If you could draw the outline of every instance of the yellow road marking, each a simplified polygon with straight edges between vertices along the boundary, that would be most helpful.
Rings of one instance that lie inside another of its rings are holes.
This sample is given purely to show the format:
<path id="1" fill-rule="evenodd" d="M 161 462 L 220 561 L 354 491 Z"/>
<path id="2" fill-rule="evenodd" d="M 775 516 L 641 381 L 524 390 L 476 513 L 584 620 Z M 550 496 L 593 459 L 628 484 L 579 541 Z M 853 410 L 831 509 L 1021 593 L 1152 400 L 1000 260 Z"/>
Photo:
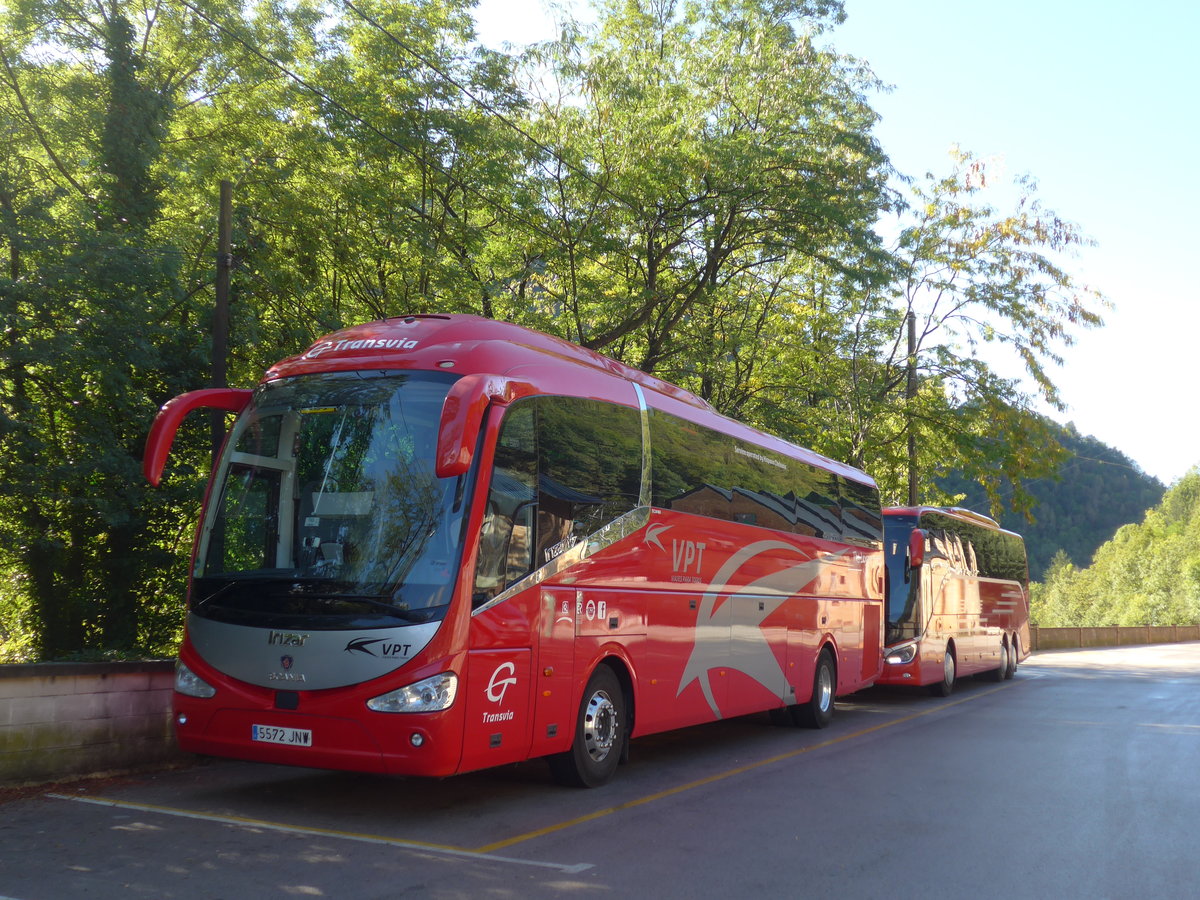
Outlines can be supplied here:
<path id="1" fill-rule="evenodd" d="M 1000 685 L 989 689 L 854 732 L 711 775 L 694 781 L 542 828 L 476 848 L 477 853 L 488 853 L 561 831 L 626 810 L 638 807 L 805 754 L 857 738 L 919 718 L 991 694 L 1010 685 Z"/>
<path id="2" fill-rule="evenodd" d="M 496 851 L 683 793 L 821 749 L 849 741 L 975 700 L 1011 686 L 1000 685 L 982 691 L 808 746 L 795 749 L 584 815 L 472 849 L 468 848 L 317 827 L 297 826 L 240 816 L 216 814 L 159 805 L 138 803 L 106 798 L 48 794 L 51 798 L 108 807 L 126 809 L 296 834 L 330 837 L 476 859 L 548 868 L 568 873 L 577 873 L 592 867 L 589 863 L 564 864 L 522 859 L 496 855 Z"/>

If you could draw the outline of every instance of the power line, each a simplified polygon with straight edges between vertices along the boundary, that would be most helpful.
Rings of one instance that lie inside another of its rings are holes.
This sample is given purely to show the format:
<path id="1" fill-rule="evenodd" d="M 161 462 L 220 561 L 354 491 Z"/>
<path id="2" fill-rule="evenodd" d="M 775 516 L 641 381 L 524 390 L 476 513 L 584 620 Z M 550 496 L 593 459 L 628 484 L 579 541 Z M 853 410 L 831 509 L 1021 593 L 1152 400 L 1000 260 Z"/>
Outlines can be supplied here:
<path id="1" fill-rule="evenodd" d="M 594 178 L 584 169 L 570 162 L 553 148 L 539 140 L 489 103 L 476 96 L 471 90 L 433 61 L 404 41 L 368 14 L 364 12 L 351 0 L 343 0 L 343 5 L 377 30 L 398 47 L 457 89 L 479 108 L 507 126 L 527 140 L 538 149 L 552 157 L 566 168 L 625 206 L 632 211 L 636 211 L 637 205 Z"/>
<path id="2" fill-rule="evenodd" d="M 257 47 L 199 9 L 188 0 L 179 1 L 197 16 L 240 45 L 298 85 L 321 99 L 332 108 L 365 127 L 382 139 L 422 165 L 428 164 L 418 154 L 386 133 L 362 116 L 356 113 L 282 64 L 268 56 Z M 477 189 L 458 179 L 445 170 L 438 168 L 438 172 L 465 194 L 471 194 L 481 200 L 502 216 L 506 215 L 514 221 L 554 242 L 563 249 L 569 249 L 569 245 L 559 236 L 547 230 L 538 224 L 514 212 L 511 207 L 493 199 Z M 618 274 L 618 270 L 601 261 L 586 257 L 582 258 Z"/>

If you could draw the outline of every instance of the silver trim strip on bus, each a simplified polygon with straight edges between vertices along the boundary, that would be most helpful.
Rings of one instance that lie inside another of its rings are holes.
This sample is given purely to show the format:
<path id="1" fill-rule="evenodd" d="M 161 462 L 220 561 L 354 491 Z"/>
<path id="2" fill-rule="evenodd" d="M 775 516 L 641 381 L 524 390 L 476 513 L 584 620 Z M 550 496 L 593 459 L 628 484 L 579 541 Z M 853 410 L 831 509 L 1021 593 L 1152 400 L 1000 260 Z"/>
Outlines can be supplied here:
<path id="1" fill-rule="evenodd" d="M 382 628 L 341 628 L 334 630 L 301 629 L 287 630 L 245 626 L 219 622 L 188 614 L 187 630 L 192 646 L 205 662 L 227 675 L 249 684 L 282 690 L 318 690 L 353 685 L 383 676 L 401 667 L 427 646 L 437 631 L 441 622 Z"/>
<path id="2" fill-rule="evenodd" d="M 649 410 L 644 394 L 640 385 L 634 383 L 633 387 L 637 397 L 640 417 L 642 438 L 642 466 L 639 496 L 639 507 L 650 507 L 652 503 L 652 463 Z"/>
<path id="3" fill-rule="evenodd" d="M 577 542 L 556 557 L 506 588 L 488 601 L 473 610 L 472 616 L 483 612 L 519 593 L 535 586 L 645 527 L 649 522 L 651 509 L 648 505 L 638 507 L 620 516 L 586 538 Z"/>

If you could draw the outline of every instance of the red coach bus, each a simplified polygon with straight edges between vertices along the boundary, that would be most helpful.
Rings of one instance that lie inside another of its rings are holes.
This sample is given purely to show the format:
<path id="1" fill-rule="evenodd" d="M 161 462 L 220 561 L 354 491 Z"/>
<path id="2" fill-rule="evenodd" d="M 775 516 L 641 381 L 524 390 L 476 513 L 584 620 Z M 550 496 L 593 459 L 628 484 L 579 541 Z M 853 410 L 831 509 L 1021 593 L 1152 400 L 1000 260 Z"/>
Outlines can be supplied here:
<path id="1" fill-rule="evenodd" d="M 179 745 L 187 751 L 283 764 L 439 777 L 544 755 L 560 781 L 588 786 L 605 783 L 628 752 L 628 738 L 764 710 L 777 722 L 825 726 L 838 696 L 872 684 L 882 668 L 884 562 L 878 490 L 867 475 L 718 415 L 707 403 L 677 387 L 562 340 L 502 322 L 452 314 L 395 318 L 339 331 L 270 369 L 255 390 L 211 389 L 180 395 L 161 409 L 147 441 L 146 477 L 157 485 L 177 426 L 190 410 L 209 407 L 238 412 L 212 476 L 195 544 L 186 629 L 177 670 L 174 718 Z"/>
<path id="2" fill-rule="evenodd" d="M 948 696 L 959 676 L 986 672 L 998 681 L 1014 676 L 1018 664 L 1029 656 L 1029 600 L 1027 560 L 1021 536 L 1001 528 L 993 519 L 966 509 L 921 507 L 884 510 L 885 551 L 888 579 L 887 624 L 884 669 L 878 684 L 926 685 L 935 695 Z"/>

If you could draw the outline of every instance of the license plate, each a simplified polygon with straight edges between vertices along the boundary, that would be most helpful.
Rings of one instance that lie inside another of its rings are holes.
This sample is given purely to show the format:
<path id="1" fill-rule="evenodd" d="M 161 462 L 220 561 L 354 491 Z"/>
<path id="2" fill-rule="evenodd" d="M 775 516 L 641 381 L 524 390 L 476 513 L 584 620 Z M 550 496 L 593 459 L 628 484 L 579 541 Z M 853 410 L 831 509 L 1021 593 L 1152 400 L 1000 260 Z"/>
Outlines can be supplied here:
<path id="1" fill-rule="evenodd" d="M 312 731 L 307 729 L 287 728 L 254 724 L 252 728 L 252 741 L 294 746 L 302 746 L 307 747 L 312 745 Z"/>

